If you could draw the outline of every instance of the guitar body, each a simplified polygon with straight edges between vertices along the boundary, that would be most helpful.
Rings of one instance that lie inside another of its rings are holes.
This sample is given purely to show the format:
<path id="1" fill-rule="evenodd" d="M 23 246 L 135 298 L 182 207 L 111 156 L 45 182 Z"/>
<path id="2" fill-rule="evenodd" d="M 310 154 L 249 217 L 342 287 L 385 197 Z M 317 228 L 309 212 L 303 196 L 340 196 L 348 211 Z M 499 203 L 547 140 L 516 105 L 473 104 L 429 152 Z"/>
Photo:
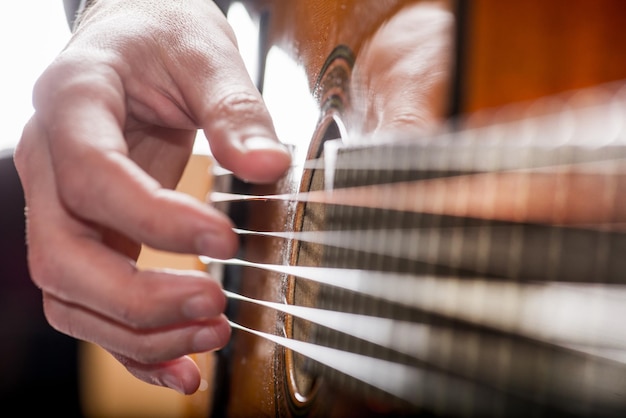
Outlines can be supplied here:
<path id="1" fill-rule="evenodd" d="M 264 91 L 270 94 L 286 94 L 277 100 L 286 103 L 307 98 L 293 96 L 293 88 L 315 98 L 314 126 L 300 127 L 300 143 L 293 143 L 294 157 L 302 161 L 319 155 L 326 140 L 339 137 L 352 110 L 350 83 L 357 55 L 383 23 L 414 2 L 407 1 L 364 2 L 356 0 L 340 2 L 326 1 L 271 2 L 255 11 L 265 17 L 265 43 L 262 47 L 266 59 Z M 218 354 L 222 368 L 215 385 L 216 391 L 214 398 L 226 401 L 216 405 L 215 416 L 247 417 L 252 416 L 309 416 L 332 417 L 384 415 L 402 413 L 402 409 L 363 399 L 363 394 L 338 391 L 335 386 L 327 385 L 302 371 L 301 361 L 293 352 L 256 336 L 241 332 L 234 332 L 232 342 Z M 256 299 L 280 302 L 298 297 L 313 298 L 313 289 L 298 288 L 293 277 L 250 268 L 227 268 L 225 272 L 225 288 Z M 225 207 L 240 228 L 262 231 L 300 231 L 309 219 L 306 207 L 289 202 L 259 202 Z M 321 265 L 323 256 L 313 248 L 303 252 L 299 245 L 285 240 L 251 236 L 244 238 L 241 257 L 249 261 L 283 265 Z M 243 303 L 231 303 L 227 312 L 230 318 L 250 328 L 273 334 L 292 337 L 295 333 L 293 320 L 276 311 Z M 291 193 L 312 188 L 319 180 L 314 174 L 293 172 L 273 186 L 249 186 L 235 180 L 221 189 L 256 194 Z M 442 25 L 431 30 L 442 53 L 452 53 L 453 33 L 451 4 L 444 2 L 435 11 Z M 295 77 L 304 85 L 294 86 L 283 84 L 274 90 L 269 90 L 274 77 L 282 78 L 291 70 L 272 63 L 271 54 L 272 49 L 282 51 L 303 71 L 304 77 Z M 439 123 L 444 120 L 448 100 L 437 101 L 434 119 Z M 436 88 L 443 92 L 448 89 L 451 73 L 447 73 Z M 281 115 L 273 115 L 281 137 Z M 450 64 L 449 56 L 440 56 L 443 65 Z M 292 111 L 299 112 L 304 111 L 291 104 Z M 294 115 L 284 115 L 288 121 Z"/>
<path id="2" fill-rule="evenodd" d="M 416 136 L 435 133 L 451 118 L 484 109 L 626 78 L 626 3 L 619 1 L 548 1 L 535 0 L 454 2 L 450 1 L 289 1 L 255 2 L 248 7 L 262 21 L 263 90 L 271 110 L 275 102 L 286 105 L 287 112 L 273 114 L 279 132 L 299 132 L 298 137 L 282 138 L 293 146 L 295 164 L 323 156 L 325 141 L 338 138 L 352 145 L 379 136 L 387 138 L 397 132 L 414 132 Z M 455 397 L 447 393 L 445 380 L 432 380 L 440 400 L 423 407 L 398 400 L 311 361 L 271 341 L 236 329 L 229 345 L 219 352 L 212 404 L 214 417 L 305 416 L 334 417 L 458 415 L 458 411 L 446 407 Z M 283 200 L 224 203 L 223 207 L 241 229 L 256 231 L 322 231 L 347 225 L 361 230 L 378 221 L 378 228 L 402 228 L 415 220 L 409 216 L 386 216 L 384 212 L 358 210 L 350 212 L 320 204 Z M 367 299 L 356 299 L 348 292 L 333 292 L 286 274 L 251 267 L 227 266 L 221 271 L 226 289 L 255 299 L 377 315 L 388 307 Z M 239 258 L 255 263 L 370 269 L 386 271 L 414 272 L 427 267 L 388 256 L 364 256 L 360 251 L 340 251 L 292 239 L 245 234 Z M 355 340 L 322 331 L 306 322 L 267 308 L 244 302 L 230 301 L 227 314 L 234 322 L 261 332 L 354 350 Z M 326 188 L 324 171 L 294 169 L 275 185 L 252 186 L 225 175 L 217 179 L 215 190 L 256 195 L 290 194 Z M 297 91 L 305 91 L 304 103 L 314 103 L 313 123 L 283 129 L 290 122 L 300 123 L 300 113 L 312 111 L 300 103 Z M 287 69 L 273 59 L 278 52 L 292 61 L 304 77 L 286 77 Z M 422 310 L 407 309 L 384 314 L 398 319 L 423 320 Z M 491 412 L 516 415 L 502 405 L 516 405 L 517 399 L 508 398 Z M 371 184 L 368 179 L 346 177 L 334 185 Z M 536 407 L 531 412 L 558 415 L 564 410 Z M 367 345 L 355 351 L 362 353 L 377 353 L 378 348 Z M 501 346 L 509 346 L 518 340 L 497 340 Z M 531 347 L 527 353 L 543 353 L 543 348 Z M 416 396 L 428 396 L 428 391 L 416 388 Z M 438 267 L 428 273 L 451 272 Z M 416 367 L 416 361 L 409 359 L 404 364 Z M 527 416 L 528 410 L 518 410 L 517 414 Z M 289 84 L 298 79 L 302 86 Z"/>

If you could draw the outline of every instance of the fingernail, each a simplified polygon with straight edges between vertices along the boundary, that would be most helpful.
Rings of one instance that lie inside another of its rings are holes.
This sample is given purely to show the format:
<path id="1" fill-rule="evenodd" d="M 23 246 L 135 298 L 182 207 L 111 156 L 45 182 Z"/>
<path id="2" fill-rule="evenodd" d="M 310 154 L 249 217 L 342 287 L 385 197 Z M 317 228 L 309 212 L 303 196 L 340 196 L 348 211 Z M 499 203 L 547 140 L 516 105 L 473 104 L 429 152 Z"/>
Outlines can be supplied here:
<path id="1" fill-rule="evenodd" d="M 185 301 L 182 307 L 182 312 L 187 318 L 192 319 L 212 318 L 222 313 L 221 305 L 208 297 L 203 295 L 196 295 Z"/>
<path id="2" fill-rule="evenodd" d="M 288 153 L 287 148 L 281 143 L 275 140 L 265 137 L 254 136 L 247 138 L 243 141 L 243 148 L 247 151 L 270 150 L 275 150 L 283 152 Z"/>
<path id="3" fill-rule="evenodd" d="M 172 375 L 166 375 L 162 377 L 161 382 L 164 386 L 177 391 L 178 392 L 182 394 L 185 394 L 185 392 L 181 381 L 176 377 Z"/>
<path id="4" fill-rule="evenodd" d="M 212 233 L 204 233 L 197 238 L 196 243 L 197 250 L 199 254 L 209 256 L 213 255 L 219 252 L 220 247 L 220 243 L 222 239 L 218 234 Z"/>
<path id="5" fill-rule="evenodd" d="M 197 332 L 193 338 L 193 350 L 196 352 L 204 352 L 213 350 L 221 346 L 222 342 L 217 334 L 212 327 L 204 328 Z"/>

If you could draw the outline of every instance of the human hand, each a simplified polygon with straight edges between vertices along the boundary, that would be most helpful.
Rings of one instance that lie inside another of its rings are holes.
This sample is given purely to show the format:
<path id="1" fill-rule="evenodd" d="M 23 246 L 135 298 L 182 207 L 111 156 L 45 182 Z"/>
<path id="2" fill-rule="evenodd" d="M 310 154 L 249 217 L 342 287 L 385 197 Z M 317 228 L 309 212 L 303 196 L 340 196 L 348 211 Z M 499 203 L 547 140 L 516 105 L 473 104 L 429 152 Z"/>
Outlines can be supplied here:
<path id="1" fill-rule="evenodd" d="M 196 130 L 202 128 L 219 163 L 244 179 L 255 182 L 271 182 L 278 178 L 290 163 L 289 155 L 277 141 L 270 117 L 239 56 L 233 33 L 220 11 L 212 2 L 193 0 L 174 2 L 167 0 L 99 0 L 87 11 L 66 48 L 41 76 L 34 89 L 35 114 L 25 128 L 14 157 L 26 196 L 29 263 L 32 279 L 42 289 L 45 314 L 50 324 L 62 333 L 100 345 L 114 355 L 133 374 L 145 382 L 170 387 L 186 394 L 195 392 L 201 383 L 198 368 L 187 354 L 217 349 L 227 342 L 231 329 L 222 313 L 226 302 L 219 284 L 204 273 L 193 271 L 139 271 L 134 263 L 142 244 L 163 250 L 225 258 L 234 255 L 238 243 L 229 220 L 217 211 L 173 190 L 191 153 Z"/>

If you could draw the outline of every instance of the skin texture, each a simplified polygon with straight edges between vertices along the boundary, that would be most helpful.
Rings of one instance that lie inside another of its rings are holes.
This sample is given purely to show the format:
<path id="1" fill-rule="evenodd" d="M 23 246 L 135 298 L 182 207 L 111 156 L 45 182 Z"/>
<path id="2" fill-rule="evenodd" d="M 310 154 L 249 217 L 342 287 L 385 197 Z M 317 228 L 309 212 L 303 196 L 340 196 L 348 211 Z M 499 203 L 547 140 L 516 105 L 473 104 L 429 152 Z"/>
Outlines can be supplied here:
<path id="1" fill-rule="evenodd" d="M 139 271 L 134 264 L 142 243 L 163 250 L 225 258 L 233 256 L 238 244 L 229 219 L 215 210 L 173 190 L 189 158 L 197 128 L 204 130 L 218 163 L 246 180 L 263 183 L 275 181 L 290 164 L 289 154 L 277 140 L 271 119 L 238 54 L 235 36 L 215 4 L 202 0 L 153 0 L 147 1 L 99 0 L 85 13 L 67 46 L 41 76 L 33 90 L 35 113 L 26 126 L 15 154 L 15 162 L 26 196 L 29 269 L 33 280 L 42 292 L 46 318 L 59 332 L 103 346 L 139 379 L 189 394 L 199 389 L 200 373 L 188 354 L 221 348 L 229 340 L 230 328 L 222 313 L 226 302 L 219 284 L 205 273 L 194 271 Z"/>

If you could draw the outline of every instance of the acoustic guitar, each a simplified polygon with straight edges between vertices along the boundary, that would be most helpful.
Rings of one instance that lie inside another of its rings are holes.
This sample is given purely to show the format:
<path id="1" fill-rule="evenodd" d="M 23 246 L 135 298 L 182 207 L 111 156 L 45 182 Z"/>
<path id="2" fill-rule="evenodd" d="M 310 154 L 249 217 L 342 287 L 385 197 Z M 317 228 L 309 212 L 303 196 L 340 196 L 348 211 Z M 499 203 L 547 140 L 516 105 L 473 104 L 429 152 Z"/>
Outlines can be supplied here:
<path id="1" fill-rule="evenodd" d="M 292 147 L 294 164 L 286 176 L 274 185 L 251 186 L 216 166 L 210 199 L 233 218 L 243 246 L 234 260 L 201 259 L 222 280 L 229 299 L 227 314 L 235 331 L 229 345 L 216 353 L 196 354 L 199 362 L 217 356 L 209 388 L 188 399 L 189 416 L 237 417 L 496 416 L 623 416 L 626 411 L 626 300 L 625 171 L 626 145 L 623 125 L 626 97 L 620 80 L 626 79 L 626 3 L 618 0 L 404 1 L 323 1 L 269 0 L 245 3 L 259 31 L 258 82 L 274 118 L 279 136 Z"/>

